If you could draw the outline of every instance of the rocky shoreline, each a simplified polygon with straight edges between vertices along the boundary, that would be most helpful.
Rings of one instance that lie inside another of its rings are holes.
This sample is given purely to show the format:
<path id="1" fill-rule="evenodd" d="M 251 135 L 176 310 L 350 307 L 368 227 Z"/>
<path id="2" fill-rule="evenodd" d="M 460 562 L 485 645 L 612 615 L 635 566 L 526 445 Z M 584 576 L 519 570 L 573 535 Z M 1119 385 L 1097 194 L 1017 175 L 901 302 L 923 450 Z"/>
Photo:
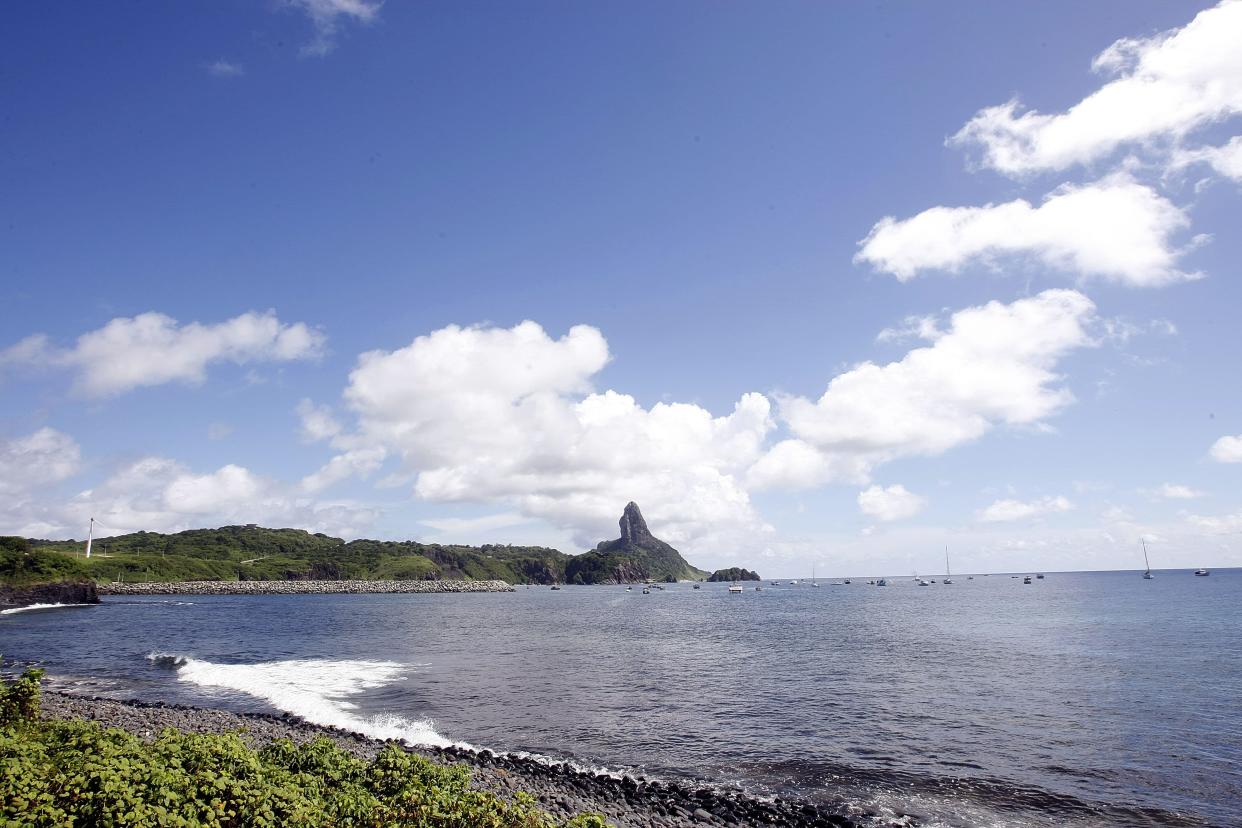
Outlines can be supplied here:
<path id="1" fill-rule="evenodd" d="M 0 583 L 0 610 L 13 609 L 34 605 L 79 604 L 95 604 L 99 603 L 97 586 L 91 581 L 85 580 L 77 581 L 58 581 L 18 587 Z"/>
<path id="2" fill-rule="evenodd" d="M 280 581 L 200 581 L 133 583 L 99 583 L 97 589 L 100 595 L 247 595 L 406 593 L 480 593 L 513 592 L 514 586 L 499 580 L 417 580 L 383 581 L 346 580 L 336 581 L 284 580 Z"/>
<path id="3" fill-rule="evenodd" d="M 781 799 L 758 799 L 735 790 L 590 771 L 569 765 L 483 750 L 454 747 L 414 749 L 416 753 L 445 764 L 464 763 L 471 767 L 473 786 L 507 798 L 520 790 L 531 794 L 549 814 L 564 818 L 583 812 L 602 813 L 616 828 L 688 828 L 692 826 L 806 826 L 810 828 L 857 828 L 862 824 L 851 817 L 809 804 Z M 312 725 L 290 715 L 239 714 L 228 711 L 73 695 L 44 689 L 43 716 L 56 719 L 86 718 L 151 739 L 162 729 L 170 726 L 187 732 L 214 733 L 243 729 L 245 740 L 257 747 L 284 737 L 301 743 L 322 734 L 359 757 L 373 758 L 386 743 L 349 731 Z"/>

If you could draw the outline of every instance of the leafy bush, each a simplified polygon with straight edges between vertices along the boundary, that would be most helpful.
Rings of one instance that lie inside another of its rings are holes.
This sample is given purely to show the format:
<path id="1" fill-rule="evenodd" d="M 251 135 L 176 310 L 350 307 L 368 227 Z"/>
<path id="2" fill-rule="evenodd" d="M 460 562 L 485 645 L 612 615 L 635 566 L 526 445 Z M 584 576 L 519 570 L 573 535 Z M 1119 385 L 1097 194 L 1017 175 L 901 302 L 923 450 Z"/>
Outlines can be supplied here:
<path id="1" fill-rule="evenodd" d="M 32 547 L 26 539 L 12 536 L 0 536 L 0 582 L 18 585 L 83 577 L 85 572 L 80 562 L 67 555 Z"/>
<path id="2" fill-rule="evenodd" d="M 462 766 L 445 767 L 387 745 L 373 762 L 362 761 L 324 737 L 300 746 L 283 739 L 255 752 L 236 734 L 187 734 L 168 728 L 149 744 L 128 733 L 83 721 L 51 721 L 39 719 L 39 670 L 29 670 L 16 681 L 0 686 L 0 823 L 27 826 L 97 825 L 120 826 L 330 826 L 445 828 L 552 828 L 558 821 L 535 808 L 533 798 L 518 793 L 512 803 L 469 787 L 469 772 Z M 604 828 L 603 817 L 584 814 L 562 824 L 569 828 Z"/>

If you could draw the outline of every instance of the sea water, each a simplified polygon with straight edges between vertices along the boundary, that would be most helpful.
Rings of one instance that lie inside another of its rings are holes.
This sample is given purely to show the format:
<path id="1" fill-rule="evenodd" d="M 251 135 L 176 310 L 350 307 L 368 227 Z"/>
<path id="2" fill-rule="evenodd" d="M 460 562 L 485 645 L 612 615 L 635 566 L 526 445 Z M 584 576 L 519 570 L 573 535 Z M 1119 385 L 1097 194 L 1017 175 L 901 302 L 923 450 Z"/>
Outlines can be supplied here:
<path id="1" fill-rule="evenodd" d="M 0 617 L 0 651 L 7 661 L 37 662 L 51 674 L 53 686 L 106 696 L 295 714 L 309 720 L 418 744 L 464 744 L 574 761 L 584 765 L 741 787 L 754 794 L 800 797 L 855 812 L 914 815 L 925 826 L 1242 825 L 1242 570 L 1217 570 L 1207 579 L 1169 570 L 1146 582 L 1136 572 L 1055 574 L 1029 584 L 1005 575 L 955 577 L 955 584 L 919 587 L 909 578 L 890 578 L 888 587 L 821 581 L 822 586 L 770 586 L 730 596 L 724 584 L 672 585 L 647 595 L 619 587 L 519 588 L 512 594 L 348 595 L 108 598 L 98 607 L 35 611 Z"/>

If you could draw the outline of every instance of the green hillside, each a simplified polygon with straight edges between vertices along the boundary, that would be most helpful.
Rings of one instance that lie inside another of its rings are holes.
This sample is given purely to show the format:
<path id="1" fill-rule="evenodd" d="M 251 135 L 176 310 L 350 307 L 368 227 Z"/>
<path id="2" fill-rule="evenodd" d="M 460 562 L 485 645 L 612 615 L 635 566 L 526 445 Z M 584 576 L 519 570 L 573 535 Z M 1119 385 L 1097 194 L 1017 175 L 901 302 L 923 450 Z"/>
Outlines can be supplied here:
<path id="1" fill-rule="evenodd" d="M 271 529 L 250 525 L 184 531 L 173 534 L 142 532 L 96 539 L 90 560 L 82 558 L 84 541 L 30 540 L 30 547 L 40 553 L 57 553 L 54 558 L 75 565 L 75 573 L 100 581 L 259 580 L 375 580 L 500 579 L 512 584 L 561 582 L 568 556 L 552 548 L 501 545 L 466 546 L 368 540 L 346 542 L 341 539 L 297 529 Z"/>

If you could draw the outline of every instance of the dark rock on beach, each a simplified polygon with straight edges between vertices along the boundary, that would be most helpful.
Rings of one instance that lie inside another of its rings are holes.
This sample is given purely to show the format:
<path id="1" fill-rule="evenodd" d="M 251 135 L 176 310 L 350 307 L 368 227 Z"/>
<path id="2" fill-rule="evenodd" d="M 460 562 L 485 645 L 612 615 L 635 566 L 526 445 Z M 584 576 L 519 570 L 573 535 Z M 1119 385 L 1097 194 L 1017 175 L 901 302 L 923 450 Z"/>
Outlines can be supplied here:
<path id="1" fill-rule="evenodd" d="M 584 812 L 600 813 L 616 828 L 690 828 L 694 826 L 831 826 L 835 828 L 855 828 L 858 824 L 848 816 L 806 803 L 747 796 L 741 791 L 583 769 L 569 764 L 464 747 L 434 748 L 404 748 L 445 764 L 464 763 L 470 767 L 473 787 L 510 799 L 518 790 L 532 795 L 544 810 L 561 819 Z M 322 735 L 360 757 L 372 759 L 386 743 L 357 733 L 311 725 L 289 715 L 241 714 L 228 711 L 86 697 L 44 690 L 42 707 L 44 717 L 57 719 L 82 718 L 130 732 L 149 740 L 169 726 L 186 732 L 215 733 L 240 730 L 254 748 L 285 737 L 301 743 Z"/>
<path id="2" fill-rule="evenodd" d="M 74 581 L 62 581 L 24 586 L 15 586 L 0 584 L 0 610 L 40 604 L 96 604 L 100 602 L 95 584 L 87 579 Z"/>

